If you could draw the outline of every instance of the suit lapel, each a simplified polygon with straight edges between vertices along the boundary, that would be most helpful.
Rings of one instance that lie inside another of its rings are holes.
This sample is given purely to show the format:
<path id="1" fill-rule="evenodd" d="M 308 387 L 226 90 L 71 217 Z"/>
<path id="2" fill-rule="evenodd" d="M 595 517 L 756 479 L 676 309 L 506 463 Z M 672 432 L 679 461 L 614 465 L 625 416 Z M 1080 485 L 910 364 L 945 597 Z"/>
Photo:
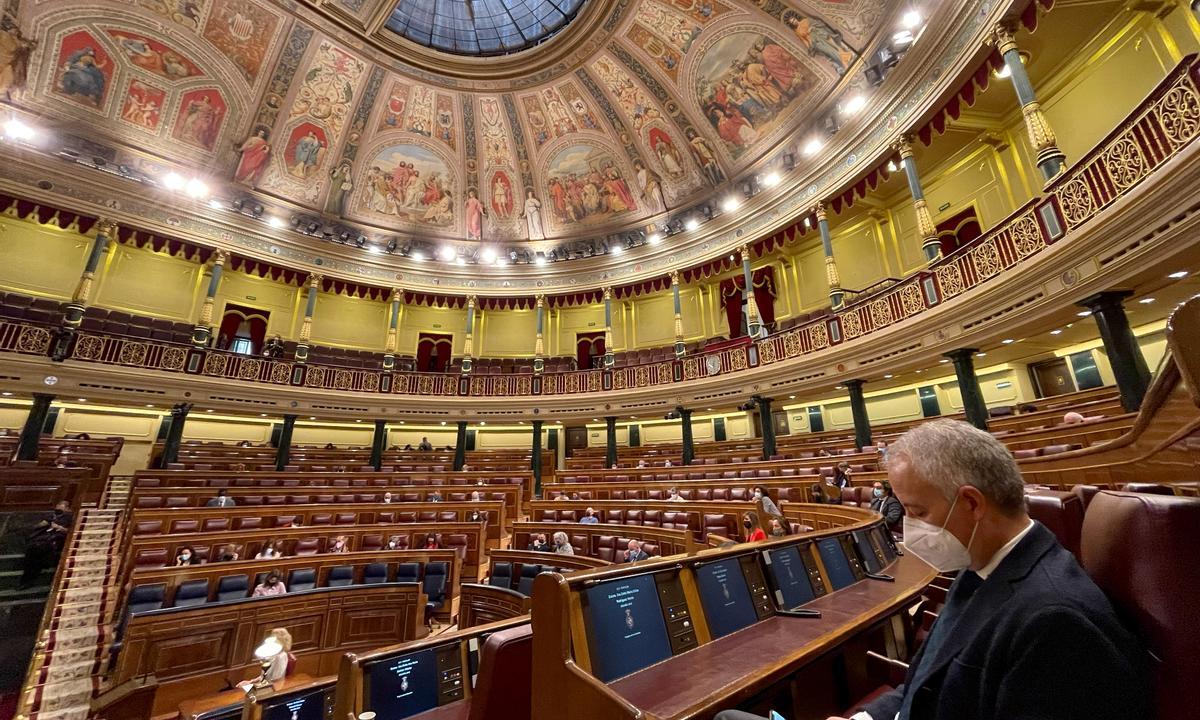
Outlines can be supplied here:
<path id="1" fill-rule="evenodd" d="M 1014 594 L 1014 587 L 1027 577 L 1044 555 L 1053 548 L 1056 541 L 1053 535 L 1038 522 L 1034 527 L 1017 545 L 973 595 L 966 606 L 959 611 L 951 626 L 938 630 L 945 634 L 937 655 L 922 659 L 921 664 L 929 663 L 929 667 L 920 669 L 924 680 L 934 676 L 963 650 Z"/>

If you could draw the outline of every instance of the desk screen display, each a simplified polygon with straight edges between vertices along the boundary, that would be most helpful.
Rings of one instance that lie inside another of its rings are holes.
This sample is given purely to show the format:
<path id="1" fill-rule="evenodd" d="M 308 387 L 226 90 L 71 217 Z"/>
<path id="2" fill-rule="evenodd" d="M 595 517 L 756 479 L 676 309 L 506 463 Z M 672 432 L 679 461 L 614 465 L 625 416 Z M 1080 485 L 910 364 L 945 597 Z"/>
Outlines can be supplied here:
<path id="1" fill-rule="evenodd" d="M 593 674 L 602 681 L 607 682 L 623 677 L 669 657 L 672 653 L 663 612 L 653 575 L 647 574 L 598 584 L 585 590 L 590 649 Z"/>
<path id="2" fill-rule="evenodd" d="M 332 716 L 332 688 L 318 688 L 305 693 L 266 700 L 262 704 L 262 720 L 325 720 Z"/>
<path id="3" fill-rule="evenodd" d="M 839 541 L 836 537 L 822 538 L 817 542 L 818 550 L 825 567 L 829 582 L 833 590 L 839 590 L 852 584 L 855 580 L 854 573 Z"/>
<path id="4" fill-rule="evenodd" d="M 697 567 L 696 574 L 699 593 L 712 637 L 718 638 L 753 624 L 758 618 L 739 560 L 735 557 Z"/>
<path id="5" fill-rule="evenodd" d="M 877 526 L 875 529 L 877 539 L 886 559 L 889 563 L 897 558 L 896 551 L 895 542 L 891 535 L 890 530 L 883 526 Z"/>
<path id="6" fill-rule="evenodd" d="M 769 566 L 777 590 L 782 598 L 781 607 L 786 610 L 795 609 L 815 599 L 815 595 L 808 575 L 808 571 L 801 558 L 798 546 L 793 545 L 767 551 Z"/>
<path id="7" fill-rule="evenodd" d="M 852 536 L 863 566 L 867 572 L 874 573 L 881 573 L 883 566 L 879 557 L 876 553 L 874 546 L 867 530 L 857 530 L 852 532 Z"/>
<path id="8" fill-rule="evenodd" d="M 405 718 L 438 707 L 439 689 L 436 647 L 364 664 L 364 676 L 367 682 L 364 710 L 375 711 L 380 718 L 396 719 Z"/>

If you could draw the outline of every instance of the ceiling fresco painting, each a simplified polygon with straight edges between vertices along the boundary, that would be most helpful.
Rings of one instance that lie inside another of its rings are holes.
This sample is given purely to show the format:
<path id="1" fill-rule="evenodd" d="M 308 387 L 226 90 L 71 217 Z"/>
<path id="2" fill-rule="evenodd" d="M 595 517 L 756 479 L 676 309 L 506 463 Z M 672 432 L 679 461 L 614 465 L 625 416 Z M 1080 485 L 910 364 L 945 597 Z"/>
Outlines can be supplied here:
<path id="1" fill-rule="evenodd" d="M 35 112 L 65 123 L 131 166 L 189 171 L 236 193 L 256 192 L 314 214 L 360 224 L 371 233 L 411 233 L 429 239 L 504 241 L 581 238 L 643 226 L 712 195 L 749 166 L 795 147 L 795 134 L 833 94 L 862 85 L 863 55 L 897 0 L 650 0 L 610 2 L 592 54 L 576 65 L 557 64 L 510 82 L 490 81 L 492 89 L 472 89 L 470 81 L 409 68 L 402 53 L 393 57 L 320 20 L 324 5 L 346 17 L 378 18 L 379 28 L 407 12 L 407 28 L 419 36 L 426 11 L 444 15 L 452 31 L 424 44 L 449 53 L 486 56 L 496 49 L 476 37 L 472 47 L 460 0 L 410 0 L 389 6 L 382 0 L 140 0 L 126 1 L 9 0 L 10 14 L 0 41 L 0 94 Z M 489 37 L 553 46 L 557 28 L 588 11 L 589 0 L 564 4 L 540 0 L 522 21 L 530 32 Z"/>

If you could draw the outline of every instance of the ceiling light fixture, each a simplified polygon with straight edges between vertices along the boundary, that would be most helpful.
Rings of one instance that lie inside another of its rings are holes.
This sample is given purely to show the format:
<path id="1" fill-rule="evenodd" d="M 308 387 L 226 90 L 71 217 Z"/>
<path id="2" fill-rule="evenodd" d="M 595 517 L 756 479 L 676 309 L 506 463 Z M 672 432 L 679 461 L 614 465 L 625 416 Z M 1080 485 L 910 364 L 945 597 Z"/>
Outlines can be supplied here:
<path id="1" fill-rule="evenodd" d="M 889 160 L 886 167 L 889 172 L 897 172 L 898 168 L 894 160 Z"/>
<path id="2" fill-rule="evenodd" d="M 1063 330 L 1061 329 L 1056 329 L 1051 331 L 1050 330 L 1050 334 L 1056 336 L 1062 334 Z"/>
<path id="3" fill-rule="evenodd" d="M 985 352 L 978 352 L 980 353 L 976 353 L 976 357 L 986 357 L 987 353 Z"/>
<path id="4" fill-rule="evenodd" d="M 699 226 L 699 222 L 697 218 L 693 217 L 690 217 L 685 221 L 684 226 L 687 231 L 692 231 L 696 230 Z"/>
<path id="5" fill-rule="evenodd" d="M 1077 316 L 1083 318 L 1089 317 L 1092 313 L 1091 311 L 1085 310 L 1077 313 Z"/>
<path id="6" fill-rule="evenodd" d="M 740 202 L 737 197 L 730 195 L 724 199 L 721 206 L 723 211 L 729 213 L 736 211 L 740 205 Z"/>
<path id="7" fill-rule="evenodd" d="M 855 115 L 865 107 L 866 103 L 866 97 L 860 94 L 856 94 L 848 99 L 844 104 L 842 108 L 843 115 Z"/>
<path id="8" fill-rule="evenodd" d="M 822 141 L 816 137 L 808 141 L 803 148 L 803 152 L 806 156 L 810 156 L 814 155 L 822 149 L 823 145 Z"/>
<path id="9" fill-rule="evenodd" d="M 285 226 L 285 222 L 281 219 L 274 216 L 270 216 L 267 220 L 269 226 L 273 228 L 280 229 Z"/>
<path id="10" fill-rule="evenodd" d="M 893 378 L 893 374 L 889 374 L 891 373 L 883 375 L 884 379 L 891 379 Z"/>
<path id="11" fill-rule="evenodd" d="M 778 184 L 781 178 L 777 172 L 771 172 L 761 179 L 761 184 L 765 187 L 772 187 Z"/>
<path id="12" fill-rule="evenodd" d="M 1146 297 L 1148 298 L 1143 298 L 1139 300 L 1139 304 L 1149 304 L 1154 303 L 1156 299 L 1152 297 Z"/>
<path id="13" fill-rule="evenodd" d="M 87 402 L 87 398 L 77 398 L 77 401 L 83 403 L 83 402 Z"/>
<path id="14" fill-rule="evenodd" d="M 11 118 L 4 124 L 4 132 L 6 136 L 13 140 L 22 141 L 29 141 L 34 137 L 35 133 L 32 128 L 16 118 Z"/>
<path id="15" fill-rule="evenodd" d="M 177 173 L 173 172 L 168 172 L 162 179 L 162 183 L 165 188 L 171 191 L 177 191 L 183 188 L 186 184 L 185 179 Z"/>
<path id="16" fill-rule="evenodd" d="M 893 34 L 892 41 L 897 50 L 901 49 L 913 43 L 914 39 L 913 33 L 908 30 L 902 30 Z"/>
<path id="17" fill-rule="evenodd" d="M 187 195 L 194 199 L 202 199 L 207 197 L 209 193 L 209 187 L 203 182 L 195 177 L 186 182 L 184 190 Z"/>
<path id="18" fill-rule="evenodd" d="M 1181 279 L 1185 277 L 1189 274 L 1188 271 L 1178 271 L 1168 275 L 1168 278 L 1173 279 Z"/>
<path id="19" fill-rule="evenodd" d="M 1014 343 L 1016 341 L 1013 339 L 1005 339 L 1001 341 L 1001 343 L 1006 345 Z"/>
<path id="20" fill-rule="evenodd" d="M 453 247 L 446 245 L 441 248 L 439 252 L 441 259 L 448 262 L 454 260 L 457 255 L 456 251 Z"/>
<path id="21" fill-rule="evenodd" d="M 913 30 L 920 26 L 923 20 L 921 14 L 915 10 L 911 10 L 902 15 L 900 26 L 906 30 Z"/>

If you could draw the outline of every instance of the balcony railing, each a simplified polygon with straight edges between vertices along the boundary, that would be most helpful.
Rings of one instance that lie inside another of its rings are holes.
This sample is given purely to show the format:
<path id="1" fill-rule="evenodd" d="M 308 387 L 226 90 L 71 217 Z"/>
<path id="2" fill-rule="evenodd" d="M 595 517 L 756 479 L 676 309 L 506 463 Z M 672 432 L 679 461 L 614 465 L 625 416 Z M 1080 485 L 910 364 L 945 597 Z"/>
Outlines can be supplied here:
<path id="1" fill-rule="evenodd" d="M 1194 55 L 1186 57 L 1127 118 L 1097 146 L 1050 185 L 1045 195 L 1031 200 L 979 238 L 913 275 L 858 297 L 840 311 L 751 343 L 674 360 L 618 368 L 542 374 L 465 375 L 354 369 L 252 357 L 222 351 L 95 333 L 79 333 L 69 359 L 80 362 L 131 367 L 245 382 L 346 392 L 425 396 L 513 397 L 572 394 L 652 387 L 737 372 L 814 353 L 901 323 L 996 277 L 1083 226 L 1197 138 L 1200 131 L 1200 65 Z M 48 355 L 55 329 L 19 321 L 0 321 L 0 352 Z"/>

